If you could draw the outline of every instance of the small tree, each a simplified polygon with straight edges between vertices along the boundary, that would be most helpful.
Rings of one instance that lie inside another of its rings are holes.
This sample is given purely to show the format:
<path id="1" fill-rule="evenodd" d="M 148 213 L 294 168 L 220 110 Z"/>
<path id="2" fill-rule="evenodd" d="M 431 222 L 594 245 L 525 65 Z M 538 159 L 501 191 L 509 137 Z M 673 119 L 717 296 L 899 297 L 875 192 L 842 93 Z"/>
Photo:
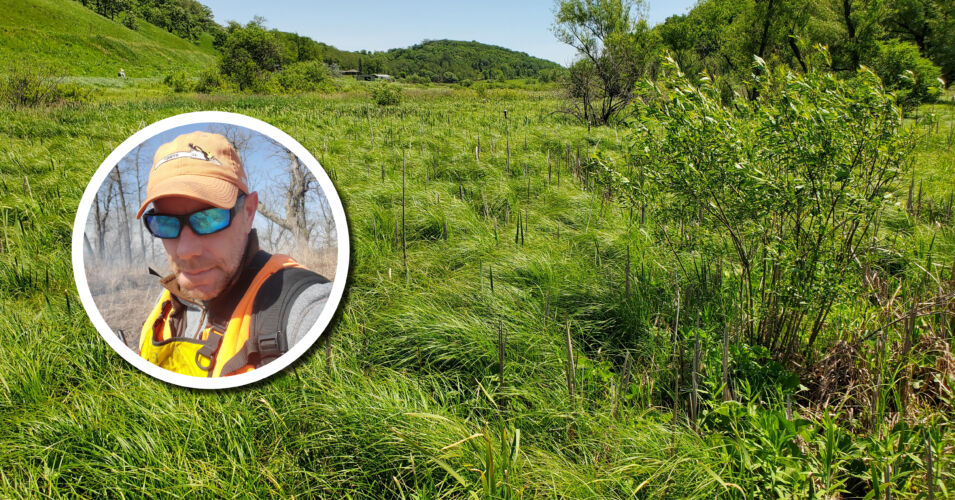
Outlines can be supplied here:
<path id="1" fill-rule="evenodd" d="M 577 69 L 591 72 L 594 79 L 587 78 L 587 99 L 581 99 L 582 75 L 571 75 L 569 92 L 578 109 L 577 115 L 583 120 L 593 124 L 606 124 L 633 99 L 633 84 L 651 72 L 658 55 L 660 44 L 658 35 L 649 29 L 645 21 L 641 18 L 644 5 L 642 0 L 558 0 L 553 31 L 559 40 L 575 48 L 583 62 L 575 64 Z"/>
<path id="2" fill-rule="evenodd" d="M 217 38 L 221 55 L 219 65 L 222 74 L 239 85 L 240 89 L 259 89 L 269 78 L 271 72 L 281 69 L 282 61 L 282 47 L 274 34 L 263 27 L 264 19 L 257 17 L 244 26 L 231 21 L 224 36 Z"/>
<path id="3" fill-rule="evenodd" d="M 400 103 L 402 98 L 401 87 L 396 84 L 383 82 L 377 82 L 371 86 L 370 93 L 373 101 L 380 106 L 385 106 L 396 105 Z"/>

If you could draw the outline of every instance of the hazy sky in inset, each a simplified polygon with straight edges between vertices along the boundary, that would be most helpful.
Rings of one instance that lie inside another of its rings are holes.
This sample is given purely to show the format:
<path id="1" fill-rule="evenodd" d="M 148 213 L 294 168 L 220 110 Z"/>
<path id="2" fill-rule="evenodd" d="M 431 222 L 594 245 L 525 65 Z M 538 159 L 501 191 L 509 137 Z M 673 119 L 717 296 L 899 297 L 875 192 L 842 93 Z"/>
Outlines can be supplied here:
<path id="1" fill-rule="evenodd" d="M 345 50 L 356 51 L 362 49 L 374 51 L 408 47 L 427 39 L 471 40 L 504 47 L 556 62 L 566 66 L 574 60 L 575 50 L 557 41 L 550 29 L 554 18 L 554 0 L 488 0 L 481 2 L 468 1 L 424 0 L 391 1 L 353 0 L 347 2 L 274 0 L 270 2 L 255 0 L 200 0 L 210 7 L 217 22 L 223 24 L 233 20 L 245 24 L 257 15 L 265 17 L 267 27 L 300 34 Z M 695 0 L 649 1 L 648 21 L 651 25 L 659 23 L 671 15 L 685 13 L 695 4 Z"/>

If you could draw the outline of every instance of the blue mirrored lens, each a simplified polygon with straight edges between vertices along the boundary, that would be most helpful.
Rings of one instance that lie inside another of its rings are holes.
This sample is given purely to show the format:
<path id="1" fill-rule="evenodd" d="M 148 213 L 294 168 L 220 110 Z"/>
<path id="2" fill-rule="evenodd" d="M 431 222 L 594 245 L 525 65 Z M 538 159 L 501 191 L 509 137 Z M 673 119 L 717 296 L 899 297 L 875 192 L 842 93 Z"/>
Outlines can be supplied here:
<path id="1" fill-rule="evenodd" d="M 230 224 L 230 210 L 219 208 L 212 208 L 192 214 L 189 218 L 189 222 L 191 227 L 196 233 L 201 235 L 213 233 L 223 229 Z"/>
<path id="2" fill-rule="evenodd" d="M 146 223 L 151 233 L 156 236 L 162 238 L 177 238 L 180 232 L 180 224 L 178 218 L 162 215 L 146 215 Z"/>

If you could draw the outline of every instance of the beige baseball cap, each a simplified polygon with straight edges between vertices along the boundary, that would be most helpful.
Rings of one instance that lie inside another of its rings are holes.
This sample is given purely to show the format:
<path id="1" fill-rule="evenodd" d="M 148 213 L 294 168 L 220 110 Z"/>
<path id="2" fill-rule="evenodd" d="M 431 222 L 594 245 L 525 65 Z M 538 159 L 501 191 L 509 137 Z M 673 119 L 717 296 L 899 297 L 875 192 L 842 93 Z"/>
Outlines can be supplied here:
<path id="1" fill-rule="evenodd" d="M 232 208 L 240 191 L 248 195 L 247 177 L 238 155 L 228 140 L 223 135 L 197 131 L 176 137 L 173 141 L 160 146 L 155 153 L 146 191 L 146 197 L 136 216 L 140 218 L 150 203 L 159 198 L 170 196 L 179 196 L 195 199 L 220 208 Z"/>

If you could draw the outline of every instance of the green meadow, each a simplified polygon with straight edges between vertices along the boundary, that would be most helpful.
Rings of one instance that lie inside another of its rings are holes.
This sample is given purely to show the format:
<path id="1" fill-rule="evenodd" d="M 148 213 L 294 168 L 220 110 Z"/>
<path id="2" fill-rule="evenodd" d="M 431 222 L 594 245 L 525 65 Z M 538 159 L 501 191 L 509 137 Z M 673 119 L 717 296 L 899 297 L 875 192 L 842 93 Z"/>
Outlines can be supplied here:
<path id="1" fill-rule="evenodd" d="M 951 427 L 955 365 L 951 350 L 950 305 L 955 254 L 952 211 L 955 109 L 948 101 L 922 107 L 905 124 L 920 138 L 878 235 L 910 276 L 924 269 L 943 307 L 912 315 L 912 328 L 899 330 L 866 296 L 841 303 L 816 349 L 817 370 L 799 373 L 734 330 L 725 332 L 694 296 L 733 297 L 732 281 L 703 290 L 678 277 L 683 262 L 659 236 L 663 222 L 641 215 L 606 191 L 594 168 L 598 157 L 624 163 L 635 137 L 627 126 L 586 128 L 561 112 L 562 98 L 554 91 L 404 87 L 400 105 L 378 107 L 360 84 L 343 93 L 284 96 L 172 94 L 155 80 L 121 85 L 78 79 L 78 84 L 100 89 L 85 102 L 33 108 L 0 107 L 0 464 L 0 497 L 640 498 L 923 498 L 955 495 L 955 433 Z M 73 279 L 70 242 L 78 202 L 95 169 L 118 144 L 150 122 L 199 109 L 229 111 L 259 118 L 289 133 L 317 157 L 336 185 L 346 210 L 352 252 L 346 294 L 323 342 L 285 371 L 251 387 L 213 392 L 182 389 L 151 378 L 130 366 L 103 341 L 80 305 Z M 844 341 L 846 328 L 865 333 L 869 321 L 883 321 L 882 337 Z"/>

